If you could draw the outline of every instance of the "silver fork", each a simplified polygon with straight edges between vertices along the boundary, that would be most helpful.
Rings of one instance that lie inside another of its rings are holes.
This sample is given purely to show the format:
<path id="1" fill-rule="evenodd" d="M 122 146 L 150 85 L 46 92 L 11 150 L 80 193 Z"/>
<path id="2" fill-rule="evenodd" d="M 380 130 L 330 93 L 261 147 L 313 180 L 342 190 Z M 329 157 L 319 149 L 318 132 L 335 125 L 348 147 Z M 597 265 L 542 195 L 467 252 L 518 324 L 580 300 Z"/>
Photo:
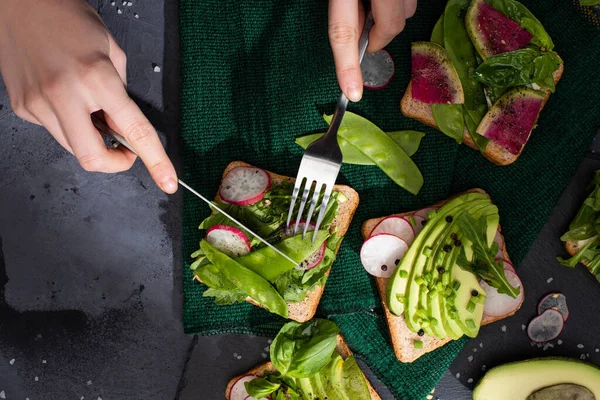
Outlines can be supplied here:
<path id="1" fill-rule="evenodd" d="M 337 134 L 348 104 L 348 98 L 341 92 L 334 115 L 329 128 L 325 135 L 308 146 L 301 161 L 294 187 L 286 224 L 286 228 L 289 230 L 297 198 L 304 181 L 305 182 L 298 213 L 293 230 L 293 235 L 297 233 L 298 227 L 312 187 L 314 182 L 314 190 L 302 235 L 303 239 L 308 230 L 320 193 L 324 191 L 318 216 L 314 229 L 312 241 L 314 241 L 321 224 L 336 180 L 342 163 L 342 154 L 337 139 Z M 359 63 L 362 62 L 368 43 L 368 36 L 373 23 L 373 18 L 370 11 L 364 23 L 363 30 L 359 42 Z"/>

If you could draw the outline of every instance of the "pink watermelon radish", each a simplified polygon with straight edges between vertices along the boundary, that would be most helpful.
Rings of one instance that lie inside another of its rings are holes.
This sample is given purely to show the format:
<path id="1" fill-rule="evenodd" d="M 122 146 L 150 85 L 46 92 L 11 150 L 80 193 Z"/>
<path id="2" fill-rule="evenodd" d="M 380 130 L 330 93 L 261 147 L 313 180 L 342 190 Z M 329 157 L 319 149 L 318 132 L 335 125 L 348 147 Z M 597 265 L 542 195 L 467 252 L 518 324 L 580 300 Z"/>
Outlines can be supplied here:
<path id="1" fill-rule="evenodd" d="M 484 288 L 487 297 L 484 306 L 484 314 L 491 317 L 501 317 L 509 315 L 518 309 L 523 298 L 524 292 L 521 281 L 520 280 L 516 273 L 509 271 L 505 269 L 504 272 L 509 283 L 514 287 L 520 288 L 520 292 L 515 299 L 508 295 L 498 293 L 497 289 L 489 285 L 484 280 L 480 281 L 481 286 Z"/>
<path id="2" fill-rule="evenodd" d="M 301 262 L 296 268 L 303 270 L 308 270 L 313 268 L 319 265 L 322 261 L 324 257 L 326 249 L 326 242 L 323 242 L 322 246 L 309 257 Z M 285 238 L 293 236 L 293 230 L 296 223 L 296 219 L 290 222 L 289 229 L 285 229 L 282 235 L 283 238 Z M 301 219 L 298 223 L 297 233 L 303 232 L 306 225 L 306 221 Z M 307 232 L 312 232 L 317 224 L 311 221 L 308 227 Z"/>
<path id="3" fill-rule="evenodd" d="M 216 225 L 207 230 L 206 240 L 218 250 L 231 257 L 239 257 L 250 253 L 251 249 L 251 245 L 246 235 L 240 230 L 234 227 L 225 225 Z"/>
<path id="4" fill-rule="evenodd" d="M 430 42 L 412 42 L 412 95 L 414 99 L 429 104 L 460 104 L 464 103 L 464 94 L 462 86 L 456 70 L 446 50 L 438 44 Z"/>
<path id="5" fill-rule="evenodd" d="M 227 397 L 228 400 L 245 400 L 249 395 L 245 387 L 245 383 L 253 380 L 258 377 L 252 374 L 248 374 L 240 377 L 231 387 Z"/>
<path id="6" fill-rule="evenodd" d="M 394 63 L 390 54 L 384 50 L 380 50 L 376 52 L 365 54 L 361 64 L 361 68 L 363 80 L 364 88 L 376 90 L 385 88 L 391 80 L 394 74 Z"/>
<path id="7" fill-rule="evenodd" d="M 382 219 L 376 226 L 373 230 L 370 235 L 371 236 L 381 233 L 388 233 L 397 236 L 406 242 L 410 246 L 413 241 L 415 236 L 415 232 L 413 227 L 411 223 L 405 218 L 401 217 L 392 216 Z"/>
<path id="8" fill-rule="evenodd" d="M 381 233 L 370 237 L 364 242 L 360 252 L 360 256 L 363 266 L 368 273 L 374 276 L 384 278 L 388 278 L 392 275 L 398 264 L 408 250 L 408 246 L 405 241 L 394 235 L 386 233 Z"/>
<path id="9" fill-rule="evenodd" d="M 483 0 L 474 0 L 471 4 L 467 12 L 465 19 L 467 31 L 474 45 L 478 52 L 484 60 L 490 56 L 513 51 L 523 48 L 529 44 L 533 36 L 516 22 L 507 17 L 499 11 L 494 8 Z"/>
<path id="10" fill-rule="evenodd" d="M 540 343 L 550 341 L 558 337 L 564 328 L 564 322 L 562 314 L 558 311 L 552 309 L 548 309 L 540 315 L 534 318 L 529 324 L 527 330 L 528 335 L 532 341 Z"/>
<path id="11" fill-rule="evenodd" d="M 264 195 L 271 186 L 271 179 L 269 175 L 266 171 L 259 168 L 251 167 L 236 167 L 229 171 L 223 179 L 219 192 L 220 196 L 224 202 L 240 206 L 253 204 L 263 199 Z"/>
<path id="12" fill-rule="evenodd" d="M 487 113 L 479 125 L 476 132 L 481 135 L 493 141 L 503 147 L 512 154 L 518 155 L 527 141 L 536 122 L 546 96 L 545 92 L 537 91 L 529 88 L 522 87 L 511 90 L 502 96 Z"/>

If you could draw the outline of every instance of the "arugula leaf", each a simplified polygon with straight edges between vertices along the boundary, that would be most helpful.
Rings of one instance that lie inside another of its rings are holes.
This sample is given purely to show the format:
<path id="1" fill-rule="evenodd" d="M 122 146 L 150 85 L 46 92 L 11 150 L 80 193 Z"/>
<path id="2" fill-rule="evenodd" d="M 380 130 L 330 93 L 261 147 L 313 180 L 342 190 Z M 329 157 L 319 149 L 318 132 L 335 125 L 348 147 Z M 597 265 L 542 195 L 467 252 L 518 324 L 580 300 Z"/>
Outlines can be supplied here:
<path id="1" fill-rule="evenodd" d="M 600 0 L 579 0 L 580 5 L 585 6 L 593 6 L 600 5 Z"/>
<path id="2" fill-rule="evenodd" d="M 533 35 L 532 43 L 547 50 L 552 50 L 554 47 L 552 40 L 539 20 L 522 4 L 515 0 L 491 0 L 491 5 L 503 14 L 514 21 L 518 22 L 522 27 Z"/>
<path id="3" fill-rule="evenodd" d="M 573 268 L 580 262 L 585 258 L 590 259 L 595 258 L 595 252 L 591 252 L 600 242 L 600 235 L 596 238 L 588 243 L 583 247 L 573 256 L 567 259 L 561 257 L 557 257 L 558 262 L 562 265 Z M 600 254 L 600 250 L 596 249 L 599 255 Z M 587 258 L 585 256 L 587 252 Z"/>
<path id="4" fill-rule="evenodd" d="M 277 382 L 273 382 L 266 378 L 262 377 L 263 378 L 256 378 L 244 384 L 247 392 L 253 398 L 257 399 L 261 399 L 265 398 L 275 391 L 281 387 L 281 383 Z"/>
<path id="5" fill-rule="evenodd" d="M 235 303 L 240 303 L 244 302 L 247 297 L 247 295 L 243 290 L 239 289 L 228 289 L 224 290 L 220 289 L 214 289 L 209 287 L 203 292 L 202 297 L 213 297 L 216 305 L 231 305 Z"/>
<path id="6" fill-rule="evenodd" d="M 277 290 L 287 302 L 299 302 L 304 300 L 308 292 L 316 286 L 320 284 L 324 284 L 326 279 L 326 273 L 335 259 L 335 253 L 328 246 L 323 259 L 319 265 L 309 270 L 304 271 L 294 268 L 279 276 L 274 282 Z"/>
<path id="7" fill-rule="evenodd" d="M 505 276 L 502 259 L 495 261 L 495 256 L 498 251 L 498 245 L 494 242 L 491 247 L 487 245 L 487 218 L 483 216 L 476 220 L 468 213 L 464 213 L 459 218 L 457 222 L 459 227 L 466 237 L 472 244 L 473 254 L 473 259 L 470 263 L 467 259 L 464 246 L 457 261 L 462 268 L 470 270 L 480 278 L 487 282 L 491 286 L 496 288 L 499 293 L 507 294 L 515 299 L 520 292 L 520 289 L 512 287 Z"/>
<path id="8" fill-rule="evenodd" d="M 507 88 L 535 83 L 544 88 L 554 91 L 555 87 L 553 73 L 562 63 L 559 57 L 553 52 L 542 52 L 538 48 L 530 47 L 496 55 L 487 58 L 475 71 L 475 79 L 491 88 Z"/>
<path id="9" fill-rule="evenodd" d="M 314 319 L 305 323 L 291 322 L 284 325 L 272 343 L 270 349 L 270 357 L 274 367 L 283 375 L 295 378 L 303 378 L 312 376 L 322 370 L 330 361 L 336 347 L 339 330 L 336 324 L 330 321 L 322 319 Z"/>

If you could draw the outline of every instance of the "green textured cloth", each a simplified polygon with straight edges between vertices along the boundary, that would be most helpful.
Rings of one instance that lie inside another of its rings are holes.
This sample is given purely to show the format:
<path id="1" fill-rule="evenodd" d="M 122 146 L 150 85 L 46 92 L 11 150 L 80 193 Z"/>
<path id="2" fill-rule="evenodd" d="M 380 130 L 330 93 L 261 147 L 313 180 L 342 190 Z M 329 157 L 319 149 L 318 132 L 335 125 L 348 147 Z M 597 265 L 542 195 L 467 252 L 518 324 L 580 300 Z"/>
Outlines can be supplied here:
<path id="1" fill-rule="evenodd" d="M 571 176 L 600 124 L 600 75 L 597 71 L 600 58 L 600 31 L 581 15 L 574 4 L 561 0 L 531 1 L 524 2 L 544 24 L 556 44 L 556 50 L 565 61 L 565 74 L 543 112 L 538 125 L 518 162 L 508 167 L 495 166 L 470 148 L 458 145 L 442 134 L 401 115 L 398 105 L 410 78 L 410 45 L 412 41 L 427 40 L 445 5 L 440 1 L 420 1 L 416 16 L 409 21 L 404 32 L 387 47 L 395 61 L 396 73 L 390 85 L 381 91 L 366 91 L 363 100 L 348 109 L 369 119 L 385 130 L 416 129 L 428 132 L 414 158 L 426 181 L 418 197 L 411 195 L 397 186 L 376 167 L 343 165 L 338 182 L 353 186 L 360 193 L 361 203 L 328 280 L 318 313 L 337 322 L 356 355 L 365 361 L 399 399 L 422 399 L 429 393 L 465 341 L 454 342 L 410 364 L 402 364 L 395 359 L 374 281 L 362 268 L 359 257 L 362 240 L 359 228 L 366 219 L 424 207 L 466 189 L 480 187 L 488 191 L 499 208 L 508 249 L 516 264 L 521 261 Z M 211 196 L 216 192 L 223 170 L 230 161 L 242 160 L 278 173 L 295 176 L 303 152 L 293 141 L 296 136 L 327 130 L 320 114 L 331 112 L 339 94 L 327 32 L 327 1 L 180 0 L 181 92 L 184 180 L 205 195 Z M 210 211 L 208 207 L 186 192 L 184 199 L 184 320 L 186 332 L 206 335 L 229 332 L 274 335 L 285 321 L 252 305 L 215 306 L 212 299 L 202 298 L 203 286 L 192 280 L 189 254 L 196 250 L 201 236 L 196 226 Z"/>

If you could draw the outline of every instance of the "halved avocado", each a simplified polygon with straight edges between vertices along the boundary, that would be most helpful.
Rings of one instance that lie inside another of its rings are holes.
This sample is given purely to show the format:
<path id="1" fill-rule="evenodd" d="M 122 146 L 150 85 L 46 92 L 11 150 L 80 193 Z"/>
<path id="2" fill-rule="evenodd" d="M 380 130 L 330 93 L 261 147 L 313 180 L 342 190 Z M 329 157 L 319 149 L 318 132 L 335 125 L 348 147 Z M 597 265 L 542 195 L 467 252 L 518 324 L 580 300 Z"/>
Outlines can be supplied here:
<path id="1" fill-rule="evenodd" d="M 538 358 L 502 365 L 492 369 L 480 380 L 473 393 L 473 400 L 525 400 L 542 389 L 561 384 L 572 384 L 582 386 L 591 392 L 596 400 L 600 400 L 600 368 L 595 365 L 577 360 L 566 358 Z"/>

